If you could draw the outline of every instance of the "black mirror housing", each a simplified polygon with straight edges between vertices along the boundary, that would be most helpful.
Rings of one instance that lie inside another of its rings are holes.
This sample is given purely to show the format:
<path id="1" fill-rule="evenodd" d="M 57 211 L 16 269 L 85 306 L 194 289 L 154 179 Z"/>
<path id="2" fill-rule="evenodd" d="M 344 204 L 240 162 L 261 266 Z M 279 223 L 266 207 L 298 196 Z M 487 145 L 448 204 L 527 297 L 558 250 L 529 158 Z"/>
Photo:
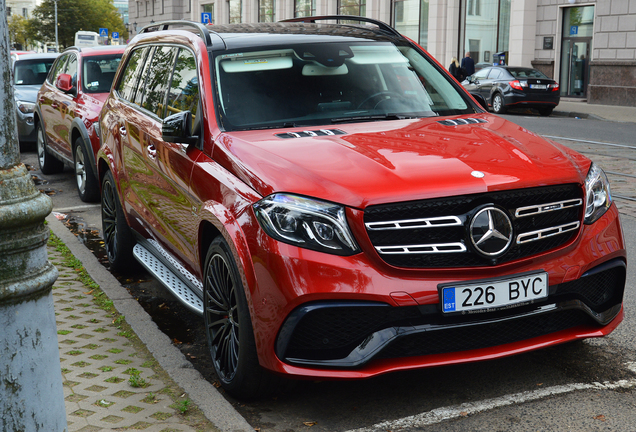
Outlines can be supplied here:
<path id="1" fill-rule="evenodd" d="M 162 138 L 164 142 L 178 143 L 193 144 L 198 141 L 198 137 L 191 134 L 192 128 L 192 115 L 190 111 L 183 111 L 169 116 L 164 119 L 162 123 Z"/>

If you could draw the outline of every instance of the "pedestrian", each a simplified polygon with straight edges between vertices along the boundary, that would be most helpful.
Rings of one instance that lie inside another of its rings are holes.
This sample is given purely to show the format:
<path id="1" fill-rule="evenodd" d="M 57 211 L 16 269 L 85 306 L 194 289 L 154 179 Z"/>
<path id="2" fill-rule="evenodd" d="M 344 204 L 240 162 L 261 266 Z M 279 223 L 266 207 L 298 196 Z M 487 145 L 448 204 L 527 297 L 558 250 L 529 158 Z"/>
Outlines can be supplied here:
<path id="1" fill-rule="evenodd" d="M 451 63 L 449 67 L 449 71 L 454 78 L 459 82 L 461 83 L 465 78 L 465 74 L 462 68 L 461 67 L 459 62 L 456 57 L 452 57 Z"/>
<path id="2" fill-rule="evenodd" d="M 465 71 L 466 76 L 469 76 L 474 74 L 475 70 L 475 66 L 474 61 L 471 57 L 470 52 L 466 52 L 465 56 L 462 60 L 461 62 L 461 66 Z"/>

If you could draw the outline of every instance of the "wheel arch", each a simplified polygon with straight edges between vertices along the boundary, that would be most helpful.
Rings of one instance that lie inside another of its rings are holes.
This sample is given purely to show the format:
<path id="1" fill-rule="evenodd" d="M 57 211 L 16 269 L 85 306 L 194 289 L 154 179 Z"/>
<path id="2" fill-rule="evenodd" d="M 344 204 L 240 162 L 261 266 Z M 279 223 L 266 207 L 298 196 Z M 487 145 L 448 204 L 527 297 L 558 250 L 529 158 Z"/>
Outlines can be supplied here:
<path id="1" fill-rule="evenodd" d="M 91 164 L 93 168 L 93 172 L 97 180 L 101 181 L 103 179 L 97 175 L 97 166 L 95 154 L 90 139 L 89 133 L 84 123 L 79 118 L 75 118 L 71 125 L 71 137 L 70 144 L 72 151 L 73 157 L 74 159 L 74 149 L 75 143 L 78 138 L 81 138 L 81 142 L 83 146 Z"/>
<path id="2" fill-rule="evenodd" d="M 229 209 L 219 203 L 209 202 L 204 204 L 201 210 L 201 220 L 198 233 L 199 245 L 198 251 L 201 276 L 204 272 L 205 260 L 209 246 L 216 237 L 222 236 L 228 244 L 231 250 L 242 280 L 249 306 L 251 316 L 254 317 L 254 308 L 252 304 L 252 291 L 256 286 L 256 278 L 246 237 L 240 225 Z"/>

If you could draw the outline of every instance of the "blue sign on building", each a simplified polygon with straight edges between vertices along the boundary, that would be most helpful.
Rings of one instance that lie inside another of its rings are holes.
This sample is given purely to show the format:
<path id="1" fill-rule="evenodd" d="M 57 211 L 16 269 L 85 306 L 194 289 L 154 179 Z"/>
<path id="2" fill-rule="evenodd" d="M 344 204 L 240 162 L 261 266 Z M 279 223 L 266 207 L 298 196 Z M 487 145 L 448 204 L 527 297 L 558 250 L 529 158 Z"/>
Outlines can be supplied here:
<path id="1" fill-rule="evenodd" d="M 108 29 L 106 28 L 101 28 L 100 27 L 99 32 L 100 37 L 108 37 Z"/>
<path id="2" fill-rule="evenodd" d="M 212 13 L 210 12 L 202 12 L 201 15 L 201 22 L 205 24 L 211 24 L 212 22 Z"/>
<path id="3" fill-rule="evenodd" d="M 570 35 L 577 35 L 578 33 L 578 26 L 576 25 L 572 25 L 574 26 L 570 26 Z"/>

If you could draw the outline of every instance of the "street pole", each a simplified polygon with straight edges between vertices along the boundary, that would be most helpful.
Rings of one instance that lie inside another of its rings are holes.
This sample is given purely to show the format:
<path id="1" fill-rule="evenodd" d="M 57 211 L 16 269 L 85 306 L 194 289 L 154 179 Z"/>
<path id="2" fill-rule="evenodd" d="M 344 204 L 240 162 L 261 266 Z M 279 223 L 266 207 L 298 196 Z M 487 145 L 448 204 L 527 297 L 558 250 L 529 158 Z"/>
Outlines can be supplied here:
<path id="1" fill-rule="evenodd" d="M 58 19 L 57 12 L 57 4 L 58 0 L 54 0 L 55 18 L 55 32 L 56 48 L 56 52 L 60 53 L 59 52 L 58 32 L 58 24 L 57 17 Z"/>
<path id="2" fill-rule="evenodd" d="M 48 260 L 46 245 L 50 233 L 43 220 L 52 211 L 51 199 L 36 188 L 25 166 L 20 161 L 17 135 L 16 112 L 11 76 L 8 38 L 7 12 L 5 0 L 0 0 L 0 76 L 5 77 L 0 84 L 0 195 L 0 431 L 41 431 L 62 432 L 67 430 L 63 388 L 53 300 L 51 289 L 58 275 L 57 270 Z"/>

